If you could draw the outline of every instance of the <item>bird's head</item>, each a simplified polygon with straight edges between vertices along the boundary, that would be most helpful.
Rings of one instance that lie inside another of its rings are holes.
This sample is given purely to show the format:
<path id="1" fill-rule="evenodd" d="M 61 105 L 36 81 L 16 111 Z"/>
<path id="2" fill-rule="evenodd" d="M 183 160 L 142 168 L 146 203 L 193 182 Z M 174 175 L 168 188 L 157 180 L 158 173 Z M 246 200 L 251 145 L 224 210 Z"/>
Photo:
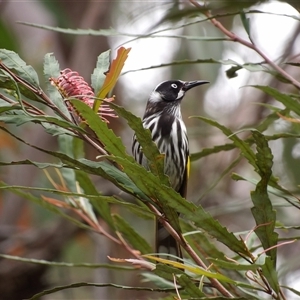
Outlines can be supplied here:
<path id="1" fill-rule="evenodd" d="M 154 102 L 159 102 L 164 101 L 169 102 L 178 101 L 182 100 L 186 92 L 194 87 L 204 84 L 209 83 L 209 82 L 204 80 L 192 81 L 172 80 L 168 80 L 170 81 L 165 81 L 157 85 L 155 89 L 153 91 L 150 96 L 149 101 Z"/>
<path id="2" fill-rule="evenodd" d="M 147 105 L 144 117 L 146 117 L 152 114 L 162 112 L 173 113 L 177 112 L 180 113 L 180 103 L 184 96 L 187 91 L 197 86 L 208 83 L 210 82 L 204 80 L 192 81 L 172 80 L 168 80 L 170 81 L 165 81 L 157 85 L 150 95 Z"/>

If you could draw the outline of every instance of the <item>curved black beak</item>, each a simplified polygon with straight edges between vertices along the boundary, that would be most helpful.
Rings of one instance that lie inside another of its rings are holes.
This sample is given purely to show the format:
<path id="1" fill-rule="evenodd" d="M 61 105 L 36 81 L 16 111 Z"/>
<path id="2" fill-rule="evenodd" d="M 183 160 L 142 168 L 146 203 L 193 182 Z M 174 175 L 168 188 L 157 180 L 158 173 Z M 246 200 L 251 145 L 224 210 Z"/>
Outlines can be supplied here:
<path id="1" fill-rule="evenodd" d="M 182 89 L 183 91 L 187 91 L 194 87 L 204 84 L 209 83 L 209 81 L 203 80 L 200 80 L 196 81 L 189 81 L 185 82 L 183 87 Z"/>

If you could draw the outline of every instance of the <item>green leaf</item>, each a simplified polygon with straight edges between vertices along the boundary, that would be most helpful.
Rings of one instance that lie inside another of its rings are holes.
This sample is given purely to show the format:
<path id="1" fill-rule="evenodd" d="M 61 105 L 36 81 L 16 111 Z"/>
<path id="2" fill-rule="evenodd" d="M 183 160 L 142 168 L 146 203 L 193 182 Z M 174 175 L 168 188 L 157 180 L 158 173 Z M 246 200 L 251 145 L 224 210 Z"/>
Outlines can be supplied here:
<path id="1" fill-rule="evenodd" d="M 79 100 L 72 99 L 70 101 L 80 113 L 80 114 L 84 119 L 90 128 L 94 131 L 98 138 L 104 145 L 107 152 L 112 154 L 116 156 L 125 157 L 130 161 L 134 161 L 133 157 L 128 155 L 124 146 L 120 138 L 116 136 L 112 130 L 108 128 L 107 123 L 101 120 L 101 118 L 86 104 Z"/>
<path id="2" fill-rule="evenodd" d="M 252 86 L 262 91 L 271 96 L 284 105 L 289 109 L 294 112 L 298 115 L 300 116 L 300 108 L 299 101 L 297 101 L 288 94 L 286 94 L 282 93 L 275 89 L 267 86 L 263 86 L 255 85 L 257 86 Z"/>
<path id="3" fill-rule="evenodd" d="M 235 270 L 242 271 L 246 271 L 250 270 L 255 272 L 257 269 L 261 267 L 260 265 L 250 264 L 244 265 L 246 264 L 234 263 L 229 261 L 225 261 L 220 259 L 216 259 L 208 257 L 207 259 L 215 265 L 224 269 Z"/>
<path id="4" fill-rule="evenodd" d="M 34 69 L 30 66 L 25 63 L 19 56 L 19 55 L 12 51 L 5 49 L 0 49 L 0 61 L 8 68 L 12 70 L 17 73 L 20 77 L 33 85 L 37 87 L 39 87 L 39 81 L 38 76 Z"/>
<path id="5" fill-rule="evenodd" d="M 121 232 L 133 247 L 138 250 L 143 254 L 151 253 L 152 249 L 146 240 L 135 231 L 125 220 L 118 215 L 113 215 L 113 218 L 115 222 L 115 226 L 118 231 Z"/>
<path id="6" fill-rule="evenodd" d="M 97 63 L 92 75 L 91 76 L 91 86 L 93 87 L 95 95 L 97 95 L 103 85 L 104 82 L 106 77 L 105 73 L 109 70 L 111 50 L 107 50 L 99 55 L 97 59 Z"/>
<path id="7" fill-rule="evenodd" d="M 40 259 L 26 258 L 22 257 L 3 254 L 0 254 L 0 257 L 3 258 L 27 263 L 44 265 L 48 266 L 59 267 L 83 268 L 91 268 L 89 269 L 99 268 L 116 270 L 120 271 L 124 270 L 125 271 L 135 271 L 135 268 L 126 266 L 122 266 L 109 264 L 105 264 L 83 263 L 79 263 L 61 262 L 49 261 Z"/>
<path id="8" fill-rule="evenodd" d="M 172 268 L 177 268 L 181 273 L 183 269 L 196 276 L 201 278 L 203 276 L 216 279 L 220 281 L 230 283 L 234 283 L 234 281 L 228 277 L 223 275 L 220 273 L 213 272 L 206 270 L 203 269 L 203 268 L 196 265 L 187 264 L 181 263 L 177 261 L 172 261 L 158 257 L 149 255 L 145 255 L 143 256 L 147 258 L 158 262 L 163 264 L 167 266 L 172 266 Z M 171 273 L 170 275 L 176 274 L 179 272 L 174 272 L 171 268 Z M 240 285 L 245 285 L 242 283 L 237 283 Z M 168 273 L 170 272 L 169 270 L 165 272 Z M 156 265 L 160 267 L 160 264 Z"/>
<path id="9" fill-rule="evenodd" d="M 210 234 L 229 247 L 233 251 L 247 255 L 248 253 L 243 242 L 239 240 L 216 220 L 200 206 L 197 206 L 183 198 L 171 188 L 161 183 L 158 177 L 147 171 L 140 165 L 118 157 L 111 157 L 110 159 L 115 161 L 124 167 L 124 171 L 140 190 L 153 199 L 157 199 L 163 213 L 164 213 L 171 224 L 176 230 L 179 230 L 179 226 L 177 218 L 174 214 L 174 210 L 170 210 L 170 208 L 174 209 L 179 212 L 185 214 L 188 219 L 194 222 L 196 226 L 205 230 Z"/>
<path id="10" fill-rule="evenodd" d="M 190 157 L 191 162 L 201 159 L 203 157 L 209 156 L 209 155 L 221 152 L 222 151 L 228 151 L 232 150 L 236 148 L 236 146 L 234 143 L 230 143 L 230 144 L 219 145 L 215 146 L 212 148 L 205 148 L 200 151 L 200 152 L 191 154 Z"/>
<path id="11" fill-rule="evenodd" d="M 51 167 L 56 168 L 60 168 L 64 166 L 62 163 L 42 163 L 29 160 L 23 160 L 21 161 L 12 161 L 6 162 L 0 161 L 0 166 L 4 166 L 21 165 L 32 165 L 37 167 L 41 169 Z"/>
<path id="12" fill-rule="evenodd" d="M 136 137 L 141 146 L 143 150 L 143 154 L 145 155 L 149 162 L 149 166 L 151 171 L 160 178 L 161 182 L 166 185 L 169 185 L 169 181 L 168 177 L 164 174 L 164 155 L 160 154 L 160 153 L 156 145 L 152 139 L 150 130 L 143 128 L 142 120 L 123 108 L 110 102 L 110 106 L 121 116 L 125 118 L 130 128 L 134 130 Z"/>
<path id="13" fill-rule="evenodd" d="M 112 28 L 110 29 L 102 29 L 98 30 L 88 29 L 76 29 L 64 28 L 49 26 L 26 22 L 19 22 L 17 23 L 37 28 L 48 30 L 62 33 L 74 35 L 81 35 L 102 36 L 120 36 L 124 35 L 131 36 L 135 36 L 137 35 L 131 34 L 121 33 Z"/>
<path id="14" fill-rule="evenodd" d="M 196 251 L 199 256 L 206 260 L 208 256 L 218 259 L 223 260 L 225 260 L 225 256 L 223 252 L 219 250 L 215 243 L 212 241 L 211 236 L 207 233 L 201 230 L 196 230 L 195 232 L 195 226 L 191 225 L 189 221 L 181 220 L 181 226 L 184 230 L 184 236 L 187 241 L 192 245 L 194 250 Z M 200 244 L 201 246 L 201 251 L 198 251 Z"/>
<path id="15" fill-rule="evenodd" d="M 106 283 L 102 284 L 98 283 L 92 283 L 81 282 L 77 283 L 73 283 L 68 285 L 59 286 L 57 286 L 54 288 L 48 289 L 36 294 L 27 300 L 36 300 L 41 299 L 42 296 L 48 295 L 60 291 L 73 288 L 86 287 L 109 287 L 118 288 L 124 290 L 144 291 L 159 292 L 167 292 L 165 293 L 175 290 L 173 289 L 157 289 L 145 287 L 135 287 L 120 285 L 115 284 L 111 283 Z"/>
<path id="16" fill-rule="evenodd" d="M 81 133 L 85 133 L 85 131 L 80 127 L 70 122 L 64 120 L 60 118 L 53 116 L 40 116 L 28 115 L 21 111 L 17 113 L 19 114 L 4 115 L 0 115 L 0 121 L 2 121 L 7 124 L 15 124 L 17 127 L 26 123 L 37 123 L 43 125 L 41 126 L 46 126 L 46 124 L 55 125 L 56 125 L 65 129 L 69 129 L 71 128 L 81 132 Z M 59 132 L 59 128 L 57 128 L 57 133 Z M 61 133 L 66 133 L 65 131 L 61 131 Z M 70 130 L 69 133 L 71 133 Z"/>
<path id="17" fill-rule="evenodd" d="M 153 271 L 153 273 L 157 275 L 162 278 L 163 278 L 172 282 L 174 281 L 174 274 L 179 275 L 179 274 L 183 275 L 184 273 L 181 269 L 177 268 L 164 264 L 159 263 L 155 265 L 157 266 L 156 267 Z"/>
<path id="18" fill-rule="evenodd" d="M 300 209 L 298 205 L 300 199 L 289 191 L 284 188 L 281 186 L 276 182 L 270 181 L 269 184 L 268 188 L 268 192 L 278 197 L 285 200 L 292 205 L 297 208 Z M 240 180 L 244 180 L 249 182 L 255 185 L 256 186 L 258 182 L 258 180 L 247 178 L 246 178 L 235 173 L 233 173 L 231 177 L 232 177 L 232 179 L 237 181 Z"/>
<path id="19" fill-rule="evenodd" d="M 73 158 L 75 158 L 74 155 L 74 138 L 71 136 L 66 135 L 62 135 L 58 137 L 58 143 L 59 151 L 63 152 L 64 153 Z M 67 184 L 69 190 L 73 192 L 78 192 L 75 177 L 75 173 L 73 169 L 65 168 L 61 170 L 61 174 L 63 175 L 64 179 Z M 81 147 L 83 147 L 82 140 L 81 142 Z"/>
<path id="20" fill-rule="evenodd" d="M 129 178 L 128 176 L 114 166 L 105 162 L 96 162 L 85 159 L 74 159 L 69 156 L 59 152 L 51 151 L 32 145 L 26 142 L 9 131 L 5 128 L 0 126 L 1 129 L 9 134 L 14 138 L 23 143 L 31 147 L 40 151 L 48 154 L 61 160 L 65 166 L 72 168 L 79 169 L 88 173 L 100 176 L 110 181 L 122 190 L 144 201 L 151 201 Z M 23 164 L 35 164 L 28 160 Z M 14 164 L 12 163 L 6 163 L 4 165 Z M 36 163 L 37 167 L 40 164 Z M 45 166 L 49 165 L 47 163 Z M 20 164 L 19 162 L 16 164 Z"/>
<path id="21" fill-rule="evenodd" d="M 50 78 L 58 78 L 60 75 L 60 69 L 59 64 L 55 57 L 54 57 L 53 53 L 49 53 L 45 55 L 44 60 L 44 64 L 43 68 L 47 90 L 49 97 L 54 104 L 58 107 L 60 111 L 62 111 L 64 115 L 68 116 L 71 119 L 70 113 L 69 112 L 62 98 L 62 97 L 58 91 L 57 88 L 50 84 Z"/>
<path id="22" fill-rule="evenodd" d="M 125 201 L 123 201 L 112 196 L 106 196 L 81 193 L 69 192 L 54 189 L 23 186 L 18 186 L 14 185 L 10 186 L 6 185 L 4 186 L 0 186 L 0 189 L 5 190 L 5 189 L 10 190 L 26 190 L 33 191 L 41 193 L 50 193 L 56 195 L 60 195 L 63 197 L 86 197 L 92 202 L 97 204 L 97 202 L 101 203 L 118 205 L 128 209 L 129 210 L 135 212 L 136 215 L 149 220 L 150 219 L 152 220 L 154 216 L 147 208 L 143 206 L 143 203 L 136 204 Z M 41 164 L 34 162 L 32 162 L 32 165 L 36 166 L 40 168 L 44 168 L 50 166 L 50 167 L 59 168 L 64 167 L 63 165 L 45 164 L 47 163 Z M 30 164 L 28 161 L 21 161 L 17 162 L 6 163 L 0 162 L 0 166 L 13 165 L 17 165 Z M 103 213 L 103 209 L 101 212 Z"/>
<path id="23" fill-rule="evenodd" d="M 80 186 L 86 195 L 86 196 L 90 201 L 92 205 L 107 224 L 113 229 L 114 229 L 114 223 L 112 218 L 110 209 L 109 204 L 101 199 L 101 197 L 91 199 L 89 196 L 92 195 L 97 196 L 95 197 L 100 196 L 95 186 L 91 180 L 86 173 L 80 170 L 76 170 L 75 172 L 76 180 L 77 181 L 79 182 Z"/>
<path id="24" fill-rule="evenodd" d="M 109 159 L 117 163 L 123 167 L 123 170 L 139 189 L 150 198 L 157 200 L 153 203 L 159 205 L 161 211 L 169 222 L 174 228 L 176 231 L 181 232 L 178 219 L 178 215 L 176 211 L 178 209 L 179 213 L 181 208 L 177 203 L 176 197 L 182 203 L 188 203 L 176 192 L 171 188 L 162 184 L 161 183 L 159 178 L 134 161 L 130 161 L 121 157 L 109 156 Z"/>
<path id="25" fill-rule="evenodd" d="M 261 266 L 262 273 L 268 281 L 269 284 L 273 290 L 277 293 L 279 292 L 279 285 L 276 268 L 274 268 L 274 260 L 270 257 L 266 257 L 265 264 Z"/>
<path id="26" fill-rule="evenodd" d="M 15 187 L 7 186 L 4 182 L 0 182 L 0 187 L 20 196 L 23 198 L 35 203 L 48 210 L 52 212 L 65 218 L 74 223 L 81 228 L 88 229 L 90 229 L 90 227 L 82 223 L 77 219 L 72 217 L 66 213 L 63 212 L 63 210 L 59 209 L 55 206 L 51 204 L 43 199 L 39 197 L 37 197 L 29 193 L 24 192 Z"/>
<path id="27" fill-rule="evenodd" d="M 223 60 L 217 60 L 213 59 L 209 59 L 183 60 L 182 60 L 156 65 L 154 65 L 147 67 L 131 70 L 122 73 L 122 76 L 123 75 L 134 72 L 142 71 L 160 68 L 165 67 L 189 65 L 202 64 L 213 64 L 226 65 L 224 66 L 231 65 L 235 70 L 235 71 L 239 70 L 243 68 L 251 72 L 266 71 L 267 69 L 263 65 L 263 63 L 252 63 L 240 64 L 231 59 Z"/>
<path id="28" fill-rule="evenodd" d="M 237 134 L 234 133 L 229 129 L 215 121 L 208 118 L 203 117 L 199 116 L 194 117 L 197 118 L 219 129 L 231 140 L 232 140 L 235 146 L 240 149 L 241 153 L 249 162 L 255 169 L 256 167 L 257 169 L 255 156 L 249 144 L 239 138 L 238 138 Z"/>
<path id="29" fill-rule="evenodd" d="M 184 288 L 184 293 L 185 293 L 190 297 L 192 298 L 197 297 L 204 297 L 205 295 L 195 284 L 195 282 L 193 282 L 191 276 L 190 278 L 187 274 L 183 274 L 177 278 L 178 282 L 180 285 L 180 286 Z"/>
<path id="30" fill-rule="evenodd" d="M 281 287 L 289 290 L 298 296 L 300 296 L 300 290 L 297 290 L 287 286 L 281 286 Z"/>
<path id="31" fill-rule="evenodd" d="M 250 19 L 246 17 L 246 15 L 244 11 L 241 11 L 240 13 L 240 17 L 245 30 L 247 33 L 249 38 L 251 39 L 250 28 Z"/>
<path id="32" fill-rule="evenodd" d="M 273 246 L 277 245 L 278 238 L 278 234 L 274 232 L 276 220 L 276 214 L 273 209 L 272 204 L 269 198 L 268 191 L 268 184 L 272 174 L 273 156 L 266 140 L 262 134 L 257 131 L 252 131 L 253 137 L 255 141 L 257 149 L 256 158 L 257 164 L 257 168 L 256 170 L 261 177 L 261 179 L 258 183 L 255 190 L 251 192 L 251 198 L 253 202 L 254 206 L 251 210 L 257 225 L 255 232 L 260 240 L 264 249 L 266 250 Z M 274 268 L 276 265 L 276 257 L 277 249 L 276 247 L 272 249 L 265 252 L 270 257 L 274 264 Z"/>
<path id="33" fill-rule="evenodd" d="M 117 55 L 115 59 L 113 59 L 110 65 L 109 69 L 106 73 L 106 76 L 103 84 L 100 90 L 96 95 L 97 99 L 96 97 L 93 107 L 94 112 L 98 112 L 100 106 L 102 101 L 101 99 L 104 99 L 108 94 L 108 93 L 112 91 L 119 77 L 124 65 L 124 64 L 127 59 L 129 51 L 130 53 L 131 48 L 127 48 L 121 47 L 117 49 Z"/>

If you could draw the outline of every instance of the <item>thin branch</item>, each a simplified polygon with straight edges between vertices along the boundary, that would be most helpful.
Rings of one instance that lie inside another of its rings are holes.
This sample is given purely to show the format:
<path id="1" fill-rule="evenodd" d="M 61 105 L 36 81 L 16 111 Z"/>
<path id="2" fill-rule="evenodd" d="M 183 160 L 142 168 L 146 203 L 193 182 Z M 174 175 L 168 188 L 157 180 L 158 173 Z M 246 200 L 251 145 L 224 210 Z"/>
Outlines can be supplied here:
<path id="1" fill-rule="evenodd" d="M 293 84 L 296 88 L 300 89 L 300 83 L 284 70 L 276 64 L 270 59 L 269 59 L 267 55 L 262 52 L 253 42 L 249 42 L 243 39 L 227 29 L 218 21 L 214 18 L 208 10 L 207 9 L 204 13 L 203 10 L 204 6 L 198 3 L 197 1 L 193 0 L 189 0 L 191 4 L 198 8 L 202 9 L 201 10 L 207 18 L 210 18 L 211 23 L 228 37 L 229 37 L 231 41 L 240 43 L 241 44 L 253 50 L 259 54 L 265 61 L 267 63 L 271 66 L 280 74 Z"/>
<path id="2" fill-rule="evenodd" d="M 151 211 L 155 213 L 155 214 L 159 219 L 161 223 L 166 229 L 180 244 L 186 251 L 195 262 L 196 264 L 206 270 L 208 268 L 205 264 L 197 254 L 187 242 L 182 235 L 175 231 L 173 227 L 170 225 L 168 221 L 164 219 L 162 215 L 152 204 L 148 203 L 148 206 Z M 223 287 L 219 281 L 213 278 L 208 278 L 210 281 L 212 286 L 216 289 L 224 296 L 231 298 L 233 298 L 233 296 L 227 289 Z"/>

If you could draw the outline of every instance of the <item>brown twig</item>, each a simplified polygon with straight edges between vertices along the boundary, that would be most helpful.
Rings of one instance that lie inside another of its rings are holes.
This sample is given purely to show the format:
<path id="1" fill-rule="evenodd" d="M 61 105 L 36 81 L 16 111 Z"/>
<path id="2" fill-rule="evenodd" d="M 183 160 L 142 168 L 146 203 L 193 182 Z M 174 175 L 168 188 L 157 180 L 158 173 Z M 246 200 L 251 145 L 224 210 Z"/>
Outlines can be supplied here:
<path id="1" fill-rule="evenodd" d="M 276 64 L 270 59 L 269 59 L 267 55 L 262 52 L 253 42 L 249 42 L 243 39 L 227 29 L 217 20 L 213 17 L 209 11 L 207 10 L 203 12 L 203 10 L 204 6 L 198 3 L 197 1 L 193 0 L 189 0 L 191 4 L 198 8 L 200 8 L 206 17 L 210 19 L 211 23 L 228 37 L 229 37 L 231 41 L 240 43 L 241 44 L 253 50 L 261 56 L 265 61 L 267 63 L 280 74 L 289 81 L 297 88 L 300 89 L 300 83 L 284 70 Z"/>
<path id="2" fill-rule="evenodd" d="M 158 209 L 151 204 L 148 204 L 148 206 L 152 212 L 154 212 L 156 216 L 160 219 L 160 221 L 162 224 L 166 229 L 180 244 L 186 251 L 195 262 L 196 264 L 206 270 L 208 268 L 205 264 L 197 254 L 187 242 L 182 235 L 175 230 L 174 229 L 165 218 L 164 219 L 162 215 L 158 210 Z M 216 289 L 224 296 L 231 298 L 233 298 L 233 295 L 223 287 L 219 281 L 213 278 L 208 278 L 210 281 L 212 286 Z"/>

